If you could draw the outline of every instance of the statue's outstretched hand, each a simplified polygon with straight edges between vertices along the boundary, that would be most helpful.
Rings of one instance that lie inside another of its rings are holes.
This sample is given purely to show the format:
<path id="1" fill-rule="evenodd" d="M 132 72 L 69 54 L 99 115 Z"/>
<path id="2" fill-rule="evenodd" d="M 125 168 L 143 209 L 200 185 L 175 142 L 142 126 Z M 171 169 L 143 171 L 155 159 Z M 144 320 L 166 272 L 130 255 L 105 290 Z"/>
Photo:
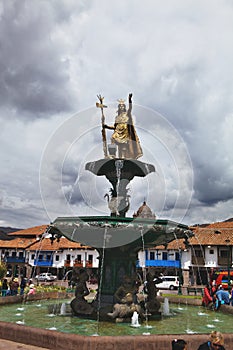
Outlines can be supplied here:
<path id="1" fill-rule="evenodd" d="M 131 92 L 129 95 L 129 102 L 131 103 L 132 102 L 132 98 L 133 94 Z"/>

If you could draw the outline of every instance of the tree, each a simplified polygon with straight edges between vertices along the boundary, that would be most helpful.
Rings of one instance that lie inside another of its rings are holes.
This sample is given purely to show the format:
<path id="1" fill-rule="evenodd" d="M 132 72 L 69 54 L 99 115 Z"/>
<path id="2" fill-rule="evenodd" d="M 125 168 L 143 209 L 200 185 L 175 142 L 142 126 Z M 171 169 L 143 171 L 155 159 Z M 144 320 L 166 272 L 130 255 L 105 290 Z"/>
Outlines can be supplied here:
<path id="1" fill-rule="evenodd" d="M 0 280 L 2 280 L 5 276 L 7 272 L 7 268 L 5 263 L 4 262 L 0 262 Z"/>

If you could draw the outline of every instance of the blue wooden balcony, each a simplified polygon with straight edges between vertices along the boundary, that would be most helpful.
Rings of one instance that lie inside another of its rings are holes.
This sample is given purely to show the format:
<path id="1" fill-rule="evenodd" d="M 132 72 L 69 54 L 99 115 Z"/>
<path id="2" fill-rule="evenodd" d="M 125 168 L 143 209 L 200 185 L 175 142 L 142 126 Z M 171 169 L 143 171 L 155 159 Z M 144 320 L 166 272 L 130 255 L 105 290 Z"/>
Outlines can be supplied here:
<path id="1" fill-rule="evenodd" d="M 49 260 L 45 260 L 35 259 L 34 262 L 34 266 L 45 267 L 51 267 L 53 265 L 53 261 L 51 259 Z"/>
<path id="2" fill-rule="evenodd" d="M 7 263 L 17 263 L 15 264 L 20 263 L 25 263 L 25 259 L 23 256 L 22 258 L 20 257 L 21 258 L 17 257 L 8 256 L 4 258 L 4 261 Z"/>
<path id="3" fill-rule="evenodd" d="M 146 267 L 169 267 L 178 268 L 180 267 L 180 263 L 179 260 L 147 260 L 145 261 Z M 142 267 L 139 264 L 139 260 L 137 263 L 137 267 Z"/>

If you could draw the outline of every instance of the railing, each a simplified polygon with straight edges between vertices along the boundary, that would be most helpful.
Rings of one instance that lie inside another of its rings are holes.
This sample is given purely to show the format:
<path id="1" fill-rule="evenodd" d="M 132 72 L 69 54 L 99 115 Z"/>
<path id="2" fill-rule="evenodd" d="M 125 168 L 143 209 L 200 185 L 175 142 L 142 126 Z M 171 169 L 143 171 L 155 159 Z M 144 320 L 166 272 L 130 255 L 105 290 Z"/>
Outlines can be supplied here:
<path id="1" fill-rule="evenodd" d="M 12 257 L 10 257 L 8 256 L 4 258 L 5 262 L 8 263 L 25 263 L 25 258 L 23 257 L 24 258 L 15 257 L 10 256 Z"/>
<path id="2" fill-rule="evenodd" d="M 51 260 L 43 260 L 35 259 L 34 262 L 34 266 L 48 267 L 52 267 L 53 263 L 53 261 Z"/>
<path id="3" fill-rule="evenodd" d="M 73 264 L 74 267 L 83 267 L 83 261 L 77 260 L 75 260 Z"/>
<path id="4" fill-rule="evenodd" d="M 229 261 L 231 262 L 232 260 L 230 256 L 230 258 L 226 257 L 222 257 L 218 256 L 218 265 L 223 266 L 228 266 Z"/>
<path id="5" fill-rule="evenodd" d="M 205 259 L 204 257 L 200 257 L 192 256 L 192 260 L 191 261 L 193 265 L 205 265 Z"/>
<path id="6" fill-rule="evenodd" d="M 65 260 L 64 263 L 64 267 L 70 267 L 71 261 L 69 260 Z"/>
<path id="7" fill-rule="evenodd" d="M 180 263 L 179 260 L 146 260 L 146 267 L 154 266 L 157 267 L 171 267 L 178 268 L 180 267 Z"/>
<path id="8" fill-rule="evenodd" d="M 93 267 L 93 262 L 91 261 L 86 261 L 86 267 L 90 268 Z"/>

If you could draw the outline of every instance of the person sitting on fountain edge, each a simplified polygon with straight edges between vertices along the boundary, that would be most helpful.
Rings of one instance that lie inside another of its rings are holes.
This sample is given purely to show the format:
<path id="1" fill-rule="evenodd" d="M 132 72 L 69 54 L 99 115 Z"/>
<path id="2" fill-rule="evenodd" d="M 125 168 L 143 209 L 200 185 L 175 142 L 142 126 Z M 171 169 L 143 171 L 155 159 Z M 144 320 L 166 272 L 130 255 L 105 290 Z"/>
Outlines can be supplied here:
<path id="1" fill-rule="evenodd" d="M 228 291 L 224 290 L 223 289 L 221 284 L 219 287 L 219 288 L 216 293 L 215 308 L 215 310 L 218 310 L 222 304 L 224 304 L 229 305 L 230 303 L 230 296 Z"/>
<path id="2" fill-rule="evenodd" d="M 172 350 L 188 350 L 187 346 L 187 342 L 185 340 L 181 339 L 176 339 L 172 340 Z"/>
<path id="3" fill-rule="evenodd" d="M 198 350 L 225 350 L 224 345 L 223 347 L 224 341 L 224 339 L 222 333 L 217 331 L 213 331 L 210 335 L 210 340 L 204 343 L 199 346 Z"/>

